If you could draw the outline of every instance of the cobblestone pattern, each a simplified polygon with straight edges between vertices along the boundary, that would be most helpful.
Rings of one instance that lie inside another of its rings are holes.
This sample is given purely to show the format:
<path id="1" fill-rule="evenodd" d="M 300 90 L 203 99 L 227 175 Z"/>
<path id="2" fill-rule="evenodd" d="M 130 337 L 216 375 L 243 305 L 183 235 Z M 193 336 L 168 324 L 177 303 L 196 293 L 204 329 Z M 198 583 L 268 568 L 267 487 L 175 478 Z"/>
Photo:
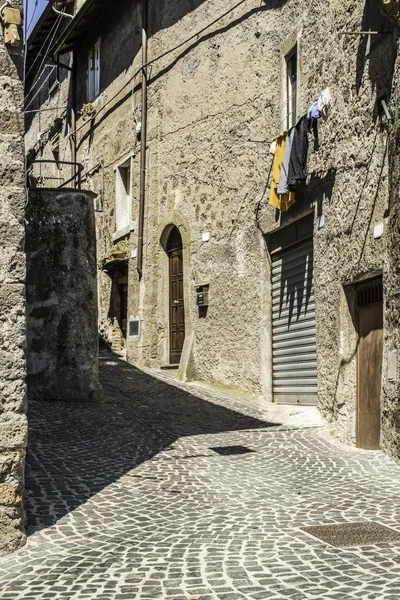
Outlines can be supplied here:
<path id="1" fill-rule="evenodd" d="M 174 384 L 170 375 L 161 375 L 162 380 L 141 372 L 105 353 L 100 360 L 106 400 L 104 404 L 31 403 L 31 434 L 27 478 L 27 504 L 30 536 L 26 546 L 10 557 L 0 560 L 0 599 L 5 600 L 167 600 L 181 600 L 200 595 L 202 600 L 273 600 L 277 599 L 398 600 L 400 588 L 400 543 L 336 549 L 300 530 L 301 526 L 373 520 L 400 531 L 400 469 L 381 453 L 353 450 L 330 440 L 322 429 L 297 429 L 266 423 L 261 409 L 188 385 Z M 210 449 L 240 445 L 254 452 L 228 455 Z"/>

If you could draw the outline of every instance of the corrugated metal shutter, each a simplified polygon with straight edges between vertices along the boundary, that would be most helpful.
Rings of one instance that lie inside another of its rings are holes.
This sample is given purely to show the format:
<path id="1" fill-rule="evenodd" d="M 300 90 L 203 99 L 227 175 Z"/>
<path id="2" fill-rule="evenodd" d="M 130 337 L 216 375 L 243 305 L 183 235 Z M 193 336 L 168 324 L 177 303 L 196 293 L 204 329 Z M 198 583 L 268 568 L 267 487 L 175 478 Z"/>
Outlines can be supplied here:
<path id="1" fill-rule="evenodd" d="M 273 255 L 272 262 L 272 310 L 273 332 L 273 393 L 275 403 L 317 405 L 317 367 L 315 317 L 313 274 L 313 238 Z"/>

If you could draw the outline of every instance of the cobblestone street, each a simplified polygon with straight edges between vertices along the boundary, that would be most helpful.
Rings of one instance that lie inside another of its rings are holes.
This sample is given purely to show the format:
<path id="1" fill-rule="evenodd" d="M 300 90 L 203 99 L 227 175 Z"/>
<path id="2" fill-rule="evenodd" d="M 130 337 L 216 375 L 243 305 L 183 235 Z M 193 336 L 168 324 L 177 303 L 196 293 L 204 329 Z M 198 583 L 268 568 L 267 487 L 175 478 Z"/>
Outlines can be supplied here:
<path id="1" fill-rule="evenodd" d="M 100 405 L 36 403 L 30 406 L 30 443 L 27 474 L 28 543 L 21 551 L 0 561 L 0 599 L 5 600 L 140 600 L 186 600 L 194 596 L 202 600 L 351 599 L 399 600 L 400 593 L 400 542 L 337 548 L 303 532 L 302 527 L 335 523 L 375 521 L 400 532 L 400 468 L 379 452 L 358 451 L 333 442 L 322 428 L 293 427 L 269 423 L 262 408 L 194 385 L 174 383 L 171 373 L 162 373 L 157 377 L 139 371 L 105 351 L 101 356 L 101 375 L 106 401 Z"/>

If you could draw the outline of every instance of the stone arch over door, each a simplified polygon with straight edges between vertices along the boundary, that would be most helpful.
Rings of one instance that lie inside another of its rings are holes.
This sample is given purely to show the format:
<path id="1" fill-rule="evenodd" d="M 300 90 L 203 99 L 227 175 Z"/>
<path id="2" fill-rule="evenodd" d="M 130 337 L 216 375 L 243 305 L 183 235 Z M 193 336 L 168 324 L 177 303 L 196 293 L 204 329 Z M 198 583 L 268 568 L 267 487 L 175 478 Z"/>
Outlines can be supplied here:
<path id="1" fill-rule="evenodd" d="M 184 310 L 185 326 L 185 339 L 184 350 L 192 338 L 191 280 L 190 257 L 190 238 L 189 227 L 184 217 L 179 213 L 175 211 L 171 211 L 165 215 L 158 229 L 159 249 L 159 270 L 158 311 L 160 323 L 164 332 L 163 336 L 160 343 L 160 351 L 159 358 L 161 364 L 169 364 L 170 349 L 169 330 L 170 309 L 169 298 L 169 267 L 168 240 L 173 229 L 177 228 L 181 237 L 182 241 L 183 281 Z"/>

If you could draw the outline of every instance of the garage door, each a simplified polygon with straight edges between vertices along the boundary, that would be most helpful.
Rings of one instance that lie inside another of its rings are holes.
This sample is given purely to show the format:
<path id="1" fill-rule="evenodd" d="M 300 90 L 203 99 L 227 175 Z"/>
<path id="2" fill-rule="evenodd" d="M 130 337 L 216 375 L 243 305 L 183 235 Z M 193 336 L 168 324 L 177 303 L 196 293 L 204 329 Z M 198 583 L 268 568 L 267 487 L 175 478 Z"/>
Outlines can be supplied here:
<path id="1" fill-rule="evenodd" d="M 275 402 L 286 404 L 317 404 L 317 368 L 315 314 L 313 275 L 313 247 L 312 238 L 273 255 L 272 260 L 272 309 L 273 331 L 273 393 Z"/>

